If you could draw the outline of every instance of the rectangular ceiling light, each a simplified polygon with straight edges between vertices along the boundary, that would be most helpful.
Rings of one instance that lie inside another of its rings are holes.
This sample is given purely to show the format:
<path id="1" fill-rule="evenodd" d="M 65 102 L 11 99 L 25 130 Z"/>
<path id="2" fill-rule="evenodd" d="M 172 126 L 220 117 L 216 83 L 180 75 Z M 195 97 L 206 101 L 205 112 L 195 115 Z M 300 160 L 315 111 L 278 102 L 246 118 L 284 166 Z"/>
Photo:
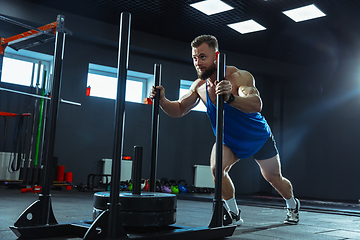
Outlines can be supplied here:
<path id="1" fill-rule="evenodd" d="M 228 26 L 241 33 L 242 34 L 259 31 L 267 29 L 253 20 L 249 20 L 247 21 L 246 21 L 230 24 Z"/>
<path id="2" fill-rule="evenodd" d="M 233 9 L 234 8 L 230 6 L 219 0 L 207 0 L 199 2 L 191 4 L 190 5 L 190 6 L 195 8 L 200 11 L 208 15 L 210 15 L 226 11 Z"/>
<path id="3" fill-rule="evenodd" d="M 313 4 L 311 5 L 310 5 L 294 9 L 286 11 L 283 12 L 283 13 L 296 22 L 298 22 L 312 19 L 320 17 L 327 16 Z"/>

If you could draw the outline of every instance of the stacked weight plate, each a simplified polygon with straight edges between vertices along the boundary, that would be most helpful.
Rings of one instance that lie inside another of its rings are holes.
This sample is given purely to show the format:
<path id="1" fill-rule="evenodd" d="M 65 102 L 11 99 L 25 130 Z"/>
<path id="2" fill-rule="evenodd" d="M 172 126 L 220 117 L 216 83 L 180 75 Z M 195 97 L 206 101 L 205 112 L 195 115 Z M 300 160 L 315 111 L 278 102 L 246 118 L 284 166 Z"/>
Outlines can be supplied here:
<path id="1" fill-rule="evenodd" d="M 135 227 L 158 227 L 167 226 L 176 223 L 176 212 L 177 204 L 176 195 L 172 194 L 150 192 L 148 193 L 141 193 L 140 195 L 129 193 L 119 193 L 120 212 L 124 226 Z M 93 219 L 95 220 L 103 211 L 108 209 L 108 206 L 110 194 L 109 192 L 99 192 L 94 194 L 93 213 Z"/>

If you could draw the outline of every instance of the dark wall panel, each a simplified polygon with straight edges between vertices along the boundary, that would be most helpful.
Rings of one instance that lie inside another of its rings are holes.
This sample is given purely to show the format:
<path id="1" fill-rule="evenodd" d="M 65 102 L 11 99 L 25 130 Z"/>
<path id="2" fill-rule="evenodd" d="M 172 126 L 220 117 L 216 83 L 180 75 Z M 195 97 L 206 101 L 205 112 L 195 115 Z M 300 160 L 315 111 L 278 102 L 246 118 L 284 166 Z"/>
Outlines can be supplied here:
<path id="1" fill-rule="evenodd" d="M 334 64 L 324 64 L 311 68 L 307 74 L 308 78 L 303 81 L 290 82 L 285 85 L 284 119 L 284 152 L 285 160 L 283 165 L 293 179 L 296 191 L 299 195 L 325 199 L 344 199 L 357 201 L 359 194 L 352 189 L 357 188 L 360 179 L 357 170 L 359 166 L 358 157 L 360 153 L 359 146 L 360 142 L 359 138 L 360 128 L 358 124 L 360 117 L 359 109 L 360 101 L 360 77 L 358 69 L 358 60 L 348 61 L 339 61 L 334 69 Z"/>

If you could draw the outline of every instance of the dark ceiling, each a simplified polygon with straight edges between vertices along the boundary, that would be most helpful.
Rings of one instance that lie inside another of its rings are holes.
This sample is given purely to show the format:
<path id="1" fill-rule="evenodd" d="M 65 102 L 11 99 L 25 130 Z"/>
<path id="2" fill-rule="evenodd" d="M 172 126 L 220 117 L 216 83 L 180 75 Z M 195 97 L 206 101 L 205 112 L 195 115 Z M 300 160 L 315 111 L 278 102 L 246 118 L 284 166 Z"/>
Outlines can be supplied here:
<path id="1" fill-rule="evenodd" d="M 201 1 L 199 0 L 76 0 L 25 0 L 33 3 L 78 15 L 117 25 L 119 21 L 119 13 L 126 11 L 132 13 L 132 29 L 147 33 L 190 43 L 193 38 L 201 34 L 211 34 L 217 37 L 220 44 L 220 48 L 246 54 L 303 65 L 318 63 L 347 58 L 357 57 L 360 53 L 360 0 L 222 0 L 233 7 L 233 10 L 208 16 L 191 7 L 189 4 Z M 285 16 L 282 11 L 304 6 L 314 4 L 328 16 L 297 23 Z M 253 19 L 268 29 L 267 30 L 243 35 L 226 26 L 228 24 L 251 19 Z"/>

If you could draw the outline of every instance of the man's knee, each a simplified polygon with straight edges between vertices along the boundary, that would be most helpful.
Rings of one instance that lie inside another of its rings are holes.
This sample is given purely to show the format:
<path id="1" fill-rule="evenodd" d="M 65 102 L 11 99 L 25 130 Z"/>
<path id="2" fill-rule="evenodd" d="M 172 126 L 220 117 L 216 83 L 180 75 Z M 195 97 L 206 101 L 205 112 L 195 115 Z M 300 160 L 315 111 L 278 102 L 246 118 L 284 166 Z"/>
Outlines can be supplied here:
<path id="1" fill-rule="evenodd" d="M 211 171 L 214 178 L 215 176 L 216 170 L 216 166 L 214 165 L 212 165 L 211 167 Z M 224 176 L 224 173 L 223 174 Z"/>
<path id="2" fill-rule="evenodd" d="M 214 178 L 215 174 L 215 166 L 213 164 L 211 167 L 211 172 Z"/>
<path id="3" fill-rule="evenodd" d="M 275 186 L 282 181 L 282 177 L 279 173 L 273 174 L 275 173 L 268 174 L 264 173 L 266 174 L 263 174 L 264 178 L 272 185 L 276 185 Z"/>
<path id="4" fill-rule="evenodd" d="M 223 150 L 223 157 L 222 172 L 223 176 L 227 175 L 227 174 L 230 170 L 232 165 L 236 163 L 239 160 L 229 147 L 228 147 L 224 145 Z M 216 145 L 214 144 L 211 155 L 211 171 L 213 176 L 215 176 L 215 170 L 216 168 L 215 163 Z"/>
<path id="5" fill-rule="evenodd" d="M 222 173 L 223 177 L 224 176 L 226 175 L 230 168 L 229 166 L 223 166 Z M 216 166 L 214 165 L 212 165 L 211 168 L 212 175 L 215 177 Z"/>

